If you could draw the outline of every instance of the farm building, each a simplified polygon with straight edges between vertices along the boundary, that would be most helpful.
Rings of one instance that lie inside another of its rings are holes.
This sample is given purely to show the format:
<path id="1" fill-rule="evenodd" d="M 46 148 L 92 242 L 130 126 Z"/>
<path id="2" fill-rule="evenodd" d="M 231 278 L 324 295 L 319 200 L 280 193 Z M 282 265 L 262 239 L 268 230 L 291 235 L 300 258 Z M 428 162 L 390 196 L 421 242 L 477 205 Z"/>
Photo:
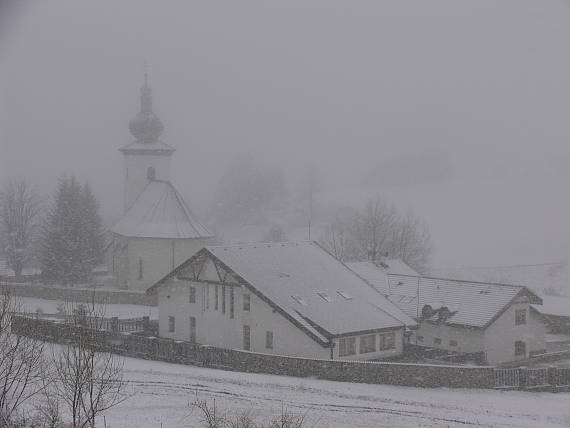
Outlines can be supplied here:
<path id="1" fill-rule="evenodd" d="M 388 274 L 381 269 L 371 272 L 359 265 L 349 264 L 352 269 L 370 282 L 373 286 L 407 314 L 417 320 L 420 325 L 411 338 L 410 343 L 423 347 L 437 349 L 460 355 L 470 354 L 474 359 L 491 364 L 525 359 L 534 354 L 545 352 L 547 327 L 543 316 L 535 309 L 535 305 L 543 304 L 541 298 L 525 287 L 492 283 L 474 282 L 416 276 Z"/>
<path id="2" fill-rule="evenodd" d="M 273 354 L 326 359 L 379 359 L 397 356 L 403 352 L 404 334 L 407 328 L 417 326 L 415 321 L 313 241 L 291 243 L 264 243 L 224 246 L 210 246 L 201 250 L 148 290 L 149 294 L 158 293 L 160 336 L 221 347 Z"/>

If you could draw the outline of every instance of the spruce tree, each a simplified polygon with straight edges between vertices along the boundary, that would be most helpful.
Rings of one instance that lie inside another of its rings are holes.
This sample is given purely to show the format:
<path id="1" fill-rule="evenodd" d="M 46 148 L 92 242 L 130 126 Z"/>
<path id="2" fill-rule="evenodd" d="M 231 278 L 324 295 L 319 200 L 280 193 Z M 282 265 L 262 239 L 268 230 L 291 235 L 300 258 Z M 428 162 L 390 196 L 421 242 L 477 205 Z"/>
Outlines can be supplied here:
<path id="1" fill-rule="evenodd" d="M 44 232 L 42 259 L 42 276 L 45 281 L 51 283 L 61 283 L 67 285 L 87 282 L 91 277 L 93 268 L 101 261 L 103 248 L 101 222 L 98 212 L 98 204 L 88 185 L 82 187 L 73 176 L 69 178 L 63 177 L 60 181 L 54 199 L 54 204 L 49 214 Z"/>

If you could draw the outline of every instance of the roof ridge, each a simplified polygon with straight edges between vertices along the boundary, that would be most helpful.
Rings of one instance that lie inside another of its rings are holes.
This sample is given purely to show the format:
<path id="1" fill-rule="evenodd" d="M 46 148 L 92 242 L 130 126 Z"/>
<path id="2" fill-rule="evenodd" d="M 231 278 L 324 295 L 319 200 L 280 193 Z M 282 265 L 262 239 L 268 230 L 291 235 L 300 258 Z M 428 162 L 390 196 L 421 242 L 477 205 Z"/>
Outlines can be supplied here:
<path id="1" fill-rule="evenodd" d="M 394 274 L 388 273 L 387 275 L 396 277 L 397 276 L 425 279 L 444 281 L 448 281 L 453 282 L 460 283 L 460 285 L 467 285 L 467 283 L 482 285 L 493 286 L 500 286 L 518 288 L 529 288 L 523 285 L 503 283 L 491 282 L 476 281 L 470 280 L 462 280 L 458 279 L 437 277 L 418 275 Z"/>

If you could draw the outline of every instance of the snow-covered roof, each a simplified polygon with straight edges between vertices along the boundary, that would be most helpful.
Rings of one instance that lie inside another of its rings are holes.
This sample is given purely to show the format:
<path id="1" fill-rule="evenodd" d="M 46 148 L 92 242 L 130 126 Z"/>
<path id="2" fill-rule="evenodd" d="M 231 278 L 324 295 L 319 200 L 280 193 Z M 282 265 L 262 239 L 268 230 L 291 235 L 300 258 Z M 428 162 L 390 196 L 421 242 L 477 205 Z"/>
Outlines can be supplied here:
<path id="1" fill-rule="evenodd" d="M 178 238 L 207 238 L 213 236 L 208 229 L 195 218 L 181 196 L 170 182 L 155 180 L 149 182 L 131 207 L 110 231 L 117 234 L 130 237 L 167 238 L 173 239 Z"/>
<path id="2" fill-rule="evenodd" d="M 175 148 L 159 140 L 157 140 L 150 142 L 144 142 L 137 140 L 120 148 L 119 150 L 124 153 L 129 154 L 136 154 L 153 152 L 161 154 L 170 154 L 174 152 Z"/>
<path id="3" fill-rule="evenodd" d="M 418 273 L 402 261 L 398 259 L 383 259 L 381 263 L 377 264 L 370 262 L 350 262 L 345 264 L 352 270 L 372 284 L 378 291 L 384 294 L 388 294 L 388 274 L 415 275 L 419 275 Z"/>
<path id="4" fill-rule="evenodd" d="M 449 324 L 460 325 L 472 327 L 485 328 L 500 315 L 517 296 L 524 295 L 530 297 L 532 303 L 540 303 L 540 298 L 525 287 L 502 284 L 465 281 L 415 276 L 399 275 L 388 275 L 389 287 L 387 295 L 390 300 L 410 316 L 415 317 L 420 316 L 425 305 L 429 305 L 435 310 L 445 307 L 452 313 L 445 322 Z"/>
<path id="5" fill-rule="evenodd" d="M 533 305 L 534 308 L 542 314 L 546 315 L 566 317 L 570 317 L 570 298 L 566 297 L 558 296 L 542 296 L 543 305 Z"/>
<path id="6" fill-rule="evenodd" d="M 247 282 L 281 308 L 293 316 L 298 314 L 310 323 L 318 326 L 331 335 L 338 335 L 355 332 L 417 324 L 409 317 L 316 243 L 312 242 L 292 242 L 271 244 L 259 243 L 255 244 L 207 247 L 207 250 Z"/>
<path id="7" fill-rule="evenodd" d="M 538 293 L 542 293 L 545 288 L 553 288 L 564 294 L 570 295 L 570 261 L 559 261 L 561 262 L 520 265 L 502 266 L 485 266 L 465 267 L 432 269 L 430 274 L 434 276 L 441 277 L 472 281 L 486 281 L 511 284 L 525 286 L 532 289 Z"/>
<path id="8" fill-rule="evenodd" d="M 331 337 L 369 331 L 417 325 L 415 321 L 374 289 L 366 282 L 316 243 L 308 241 L 303 242 L 269 243 L 254 243 L 223 246 L 211 246 L 204 248 L 148 290 L 147 293 L 151 293 L 163 284 L 204 256 L 212 257 L 239 277 L 241 283 L 259 297 L 264 300 L 322 343 L 328 343 Z"/>

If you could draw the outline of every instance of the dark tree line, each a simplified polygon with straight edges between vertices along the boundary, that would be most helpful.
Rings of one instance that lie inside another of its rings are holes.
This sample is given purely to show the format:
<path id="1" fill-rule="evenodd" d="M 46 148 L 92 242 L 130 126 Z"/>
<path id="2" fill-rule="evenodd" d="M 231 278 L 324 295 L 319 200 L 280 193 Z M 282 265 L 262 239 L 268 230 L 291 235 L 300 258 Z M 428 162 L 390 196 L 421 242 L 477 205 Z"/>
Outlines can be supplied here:
<path id="1" fill-rule="evenodd" d="M 41 268 L 42 280 L 52 283 L 73 284 L 89 281 L 94 268 L 103 261 L 104 238 L 98 203 L 88 183 L 81 185 L 74 176 L 60 178 L 52 203 L 46 203 L 39 197 L 33 188 L 23 181 L 11 181 L 0 190 L 0 241 L 2 245 L 1 251 L 6 259 L 7 264 L 15 273 L 16 280 L 21 280 L 23 268 L 37 260 Z"/>
<path id="2" fill-rule="evenodd" d="M 47 282 L 61 282 L 65 284 L 74 284 L 88 281 L 91 277 L 93 269 L 102 262 L 104 245 L 101 219 L 98 212 L 98 204 L 88 184 L 80 185 L 74 176 L 61 178 L 55 197 L 53 205 L 47 216 L 43 236 L 41 254 L 42 277 Z"/>

